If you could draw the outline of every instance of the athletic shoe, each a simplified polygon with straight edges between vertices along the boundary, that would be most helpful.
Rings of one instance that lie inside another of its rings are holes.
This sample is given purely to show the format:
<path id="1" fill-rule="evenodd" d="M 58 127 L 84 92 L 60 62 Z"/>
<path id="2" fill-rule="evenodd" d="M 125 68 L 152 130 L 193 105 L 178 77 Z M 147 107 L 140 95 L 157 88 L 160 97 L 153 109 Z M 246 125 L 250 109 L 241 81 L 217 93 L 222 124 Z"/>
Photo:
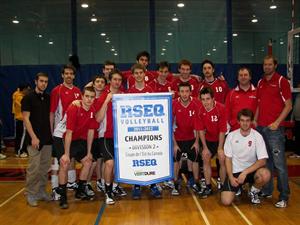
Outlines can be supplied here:
<path id="1" fill-rule="evenodd" d="M 66 188 L 67 186 L 68 190 L 76 190 L 78 188 L 78 184 L 75 182 L 68 182 Z"/>
<path id="2" fill-rule="evenodd" d="M 91 185 L 92 184 L 87 184 L 87 186 L 85 187 L 87 187 L 86 191 L 89 196 L 94 196 L 95 194 L 95 193 Z"/>
<path id="3" fill-rule="evenodd" d="M 220 190 L 222 189 L 222 185 L 220 177 L 218 177 L 217 180 L 217 189 Z"/>
<path id="4" fill-rule="evenodd" d="M 160 185 L 162 184 L 156 184 L 157 187 L 160 192 L 164 191 L 163 190 L 162 186 Z"/>
<path id="5" fill-rule="evenodd" d="M 287 206 L 287 201 L 283 200 L 279 200 L 275 205 L 275 207 L 280 208 L 286 208 Z"/>
<path id="6" fill-rule="evenodd" d="M 61 197 L 59 193 L 58 192 L 58 186 L 57 188 L 53 188 L 52 191 L 52 200 L 56 201 L 60 200 L 60 196 Z"/>
<path id="7" fill-rule="evenodd" d="M 137 200 L 141 198 L 141 187 L 137 185 L 134 185 L 132 192 L 132 198 L 135 200 Z"/>
<path id="8" fill-rule="evenodd" d="M 255 204 L 259 204 L 262 202 L 260 200 L 257 192 L 253 192 L 253 190 L 251 193 L 251 190 L 248 194 L 250 195 L 251 203 Z"/>
<path id="9" fill-rule="evenodd" d="M 167 181 L 166 180 L 163 184 L 165 188 L 166 187 L 172 189 L 174 188 L 174 182 L 171 180 Z"/>
<path id="10" fill-rule="evenodd" d="M 173 196 L 177 196 L 180 195 L 180 192 L 178 191 L 179 190 L 174 187 L 171 192 L 172 197 Z"/>
<path id="11" fill-rule="evenodd" d="M 298 158 L 296 159 L 300 158 L 300 155 L 299 155 L 295 153 L 294 153 L 290 155 L 289 154 L 289 158 Z"/>
<path id="12" fill-rule="evenodd" d="M 36 197 L 29 194 L 27 196 L 27 202 L 29 206 L 33 207 L 37 207 L 38 205 L 38 203 Z"/>
<path id="13" fill-rule="evenodd" d="M 97 181 L 96 183 L 97 191 L 100 192 L 105 192 L 105 187 L 101 182 Z"/>
<path id="14" fill-rule="evenodd" d="M 115 200 L 113 199 L 112 194 L 111 192 L 107 192 L 106 194 L 105 192 L 105 202 L 108 206 L 109 205 L 115 204 Z"/>
<path id="15" fill-rule="evenodd" d="M 118 186 L 113 187 L 112 191 L 115 196 L 121 196 L 122 197 L 127 195 L 127 193 L 120 185 L 116 185 Z"/>
<path id="16" fill-rule="evenodd" d="M 157 185 L 153 185 L 155 186 L 150 187 L 151 193 L 153 197 L 157 198 L 161 198 L 162 196 L 160 191 L 158 190 Z"/>
<path id="17" fill-rule="evenodd" d="M 52 201 L 53 199 L 47 192 L 43 191 L 42 191 L 38 193 L 36 197 L 37 200 L 42 201 Z"/>
<path id="18" fill-rule="evenodd" d="M 272 198 L 272 194 L 266 194 L 262 192 L 259 192 L 258 195 L 259 197 L 264 198 Z"/>
<path id="19" fill-rule="evenodd" d="M 207 196 L 212 195 L 212 189 L 207 187 L 206 188 L 201 190 L 198 194 L 199 194 L 200 198 L 204 198 L 202 199 L 209 197 Z"/>
<path id="20" fill-rule="evenodd" d="M 25 152 L 24 152 L 18 156 L 21 158 L 28 158 L 28 154 Z"/>
<path id="21" fill-rule="evenodd" d="M 8 157 L 4 154 L 0 153 L 0 160 L 6 159 Z"/>
<path id="22" fill-rule="evenodd" d="M 192 186 L 192 189 L 195 193 L 199 193 L 201 189 L 200 184 L 196 184 L 196 183 Z"/>
<path id="23" fill-rule="evenodd" d="M 88 194 L 88 189 L 87 184 L 83 184 L 82 190 L 81 188 L 77 188 L 76 190 L 75 197 L 77 200 L 93 200 L 93 198 L 94 196 Z"/>
<path id="24" fill-rule="evenodd" d="M 201 187 L 202 189 L 206 188 L 206 183 L 205 178 L 201 178 L 200 183 L 201 183 Z"/>
<path id="25" fill-rule="evenodd" d="M 235 196 L 241 196 L 242 192 L 242 188 L 239 188 L 237 192 L 236 191 Z"/>

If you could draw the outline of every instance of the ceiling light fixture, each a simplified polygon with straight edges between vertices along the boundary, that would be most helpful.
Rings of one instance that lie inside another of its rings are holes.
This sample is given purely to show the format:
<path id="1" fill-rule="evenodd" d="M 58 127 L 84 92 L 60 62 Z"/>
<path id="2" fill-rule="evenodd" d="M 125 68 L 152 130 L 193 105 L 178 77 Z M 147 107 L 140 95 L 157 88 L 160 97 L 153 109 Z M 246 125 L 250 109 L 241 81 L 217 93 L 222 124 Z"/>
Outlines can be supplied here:
<path id="1" fill-rule="evenodd" d="M 172 36 L 173 34 L 171 32 L 166 34 L 169 36 Z"/>
<path id="2" fill-rule="evenodd" d="M 88 8 L 90 6 L 86 3 L 82 3 L 81 6 L 83 8 Z"/>
<path id="3" fill-rule="evenodd" d="M 272 1 L 272 2 L 269 8 L 272 10 L 277 8 L 277 6 L 274 2 L 273 0 Z"/>
<path id="4" fill-rule="evenodd" d="M 118 53 L 116 52 L 113 54 L 116 56 L 118 56 Z"/>
<path id="5" fill-rule="evenodd" d="M 215 46 L 212 48 L 212 51 L 216 51 L 217 50 Z"/>
<path id="6" fill-rule="evenodd" d="M 177 5 L 177 7 L 181 8 L 185 6 L 186 5 L 182 2 L 179 2 Z"/>
<path id="7" fill-rule="evenodd" d="M 38 34 L 37 36 L 38 38 L 42 38 L 43 37 L 42 34 Z"/>
<path id="8" fill-rule="evenodd" d="M 231 34 L 234 36 L 232 37 L 237 37 L 239 35 L 236 33 Z"/>
<path id="9" fill-rule="evenodd" d="M 21 23 L 20 22 L 17 18 L 17 16 L 15 16 L 12 21 L 12 23 L 17 24 Z"/>
<path id="10" fill-rule="evenodd" d="M 53 45 L 55 43 L 53 41 L 49 41 L 48 43 L 49 45 Z"/>
<path id="11" fill-rule="evenodd" d="M 253 23 L 257 23 L 258 21 L 258 20 L 254 14 L 251 21 Z"/>
<path id="12" fill-rule="evenodd" d="M 104 37 L 105 35 L 106 37 L 106 33 L 101 33 L 100 35 Z"/>
<path id="13" fill-rule="evenodd" d="M 298 34 L 297 34 L 293 37 L 298 38 L 300 37 L 300 35 Z"/>
<path id="14" fill-rule="evenodd" d="M 177 22 L 179 19 L 176 15 L 175 13 L 174 16 L 172 19 L 172 21 Z"/>
<path id="15" fill-rule="evenodd" d="M 107 43 L 110 43 L 110 41 L 108 40 L 104 41 Z"/>
<path id="16" fill-rule="evenodd" d="M 92 16 L 90 20 L 92 22 L 97 22 L 98 20 L 96 16 L 94 15 L 96 14 L 92 14 Z"/>
<path id="17" fill-rule="evenodd" d="M 162 56 L 166 54 L 164 53 L 163 51 L 161 54 Z"/>
<path id="18" fill-rule="evenodd" d="M 223 43 L 227 43 L 227 40 L 224 40 Z"/>
<path id="19" fill-rule="evenodd" d="M 208 51 L 206 55 L 210 56 L 212 54 L 209 52 Z"/>

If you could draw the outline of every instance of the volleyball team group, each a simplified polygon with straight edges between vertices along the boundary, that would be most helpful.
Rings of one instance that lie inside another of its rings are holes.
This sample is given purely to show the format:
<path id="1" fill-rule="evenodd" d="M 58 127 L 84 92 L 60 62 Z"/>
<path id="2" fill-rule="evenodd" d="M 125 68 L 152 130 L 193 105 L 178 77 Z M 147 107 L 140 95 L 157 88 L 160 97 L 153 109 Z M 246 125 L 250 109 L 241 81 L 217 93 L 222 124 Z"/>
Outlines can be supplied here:
<path id="1" fill-rule="evenodd" d="M 105 204 L 113 204 L 127 194 L 123 187 L 114 181 L 114 140 L 112 98 L 113 94 L 167 92 L 172 92 L 173 143 L 174 179 L 164 183 L 170 190 L 170 195 L 177 196 L 182 192 L 181 168 L 184 154 L 187 162 L 187 185 L 202 199 L 208 198 L 213 194 L 212 181 L 212 159 L 216 155 L 217 173 L 217 191 L 221 192 L 221 204 L 228 206 L 234 201 L 235 197 L 245 192 L 246 185 L 251 204 L 260 204 L 263 198 L 272 198 L 274 188 L 273 173 L 277 170 L 277 187 L 279 194 L 275 204 L 277 208 L 287 207 L 290 192 L 285 154 L 284 120 L 292 109 L 291 90 L 288 80 L 276 72 L 277 60 L 270 54 L 263 59 L 263 74 L 256 88 L 251 82 L 252 75 L 250 69 L 242 66 L 237 72 L 237 86 L 231 90 L 223 76 L 216 77 L 214 63 L 209 60 L 204 60 L 201 65 L 203 76 L 191 74 L 192 64 L 187 60 L 181 60 L 178 64 L 178 73 L 172 75 L 168 62 L 160 62 L 156 71 L 146 70 L 151 56 L 144 51 L 137 54 L 136 62 L 129 71 L 118 71 L 114 62 L 106 61 L 103 66 L 102 75 L 97 75 L 81 90 L 72 84 L 77 70 L 71 65 L 65 65 L 61 71 L 63 82 L 54 88 L 49 96 L 45 91 L 48 84 L 48 74 L 38 73 L 35 79 L 35 88 L 22 99 L 22 112 L 24 124 L 27 132 L 29 163 L 26 173 L 26 197 L 28 205 L 36 207 L 39 201 L 57 200 L 61 209 L 69 208 L 67 190 L 74 190 L 76 200 L 94 200 L 95 190 L 105 193 Z M 151 184 L 149 193 L 155 198 L 162 198 L 161 184 Z M 142 197 L 142 187 L 136 184 L 131 187 L 131 197 L 136 200 Z M 52 168 L 51 177 L 52 195 L 46 192 L 49 168 Z M 75 161 L 82 163 L 80 174 L 76 175 Z M 94 189 L 91 181 L 96 172 L 96 184 Z"/>

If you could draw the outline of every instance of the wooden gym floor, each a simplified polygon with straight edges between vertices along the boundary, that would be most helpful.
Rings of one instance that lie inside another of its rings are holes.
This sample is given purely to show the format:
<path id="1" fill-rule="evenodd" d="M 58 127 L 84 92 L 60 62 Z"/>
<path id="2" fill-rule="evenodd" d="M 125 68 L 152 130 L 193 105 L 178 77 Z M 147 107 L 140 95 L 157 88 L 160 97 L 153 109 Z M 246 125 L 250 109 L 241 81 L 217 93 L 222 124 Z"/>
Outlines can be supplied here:
<path id="1" fill-rule="evenodd" d="M 124 185 L 129 196 L 118 199 L 115 205 L 110 206 L 103 204 L 104 197 L 103 193 L 96 193 L 96 198 L 92 201 L 75 201 L 73 192 L 69 190 L 69 209 L 65 210 L 60 209 L 57 202 L 40 202 L 38 207 L 32 208 L 26 204 L 24 188 L 24 170 L 27 164 L 27 159 L 20 159 L 13 156 L 12 150 L 7 149 L 8 158 L 0 161 L 0 218 L 1 224 L 20 225 L 28 224 L 33 225 L 37 224 L 50 225 L 87 225 L 91 224 L 116 225 L 171 225 L 198 224 L 213 225 L 228 224 L 232 225 L 241 224 L 251 224 L 255 225 L 266 224 L 300 224 L 300 159 L 288 159 L 289 171 L 291 176 L 289 182 L 291 190 L 290 200 L 286 209 L 278 209 L 273 206 L 279 193 L 275 192 L 272 199 L 263 199 L 261 205 L 251 205 L 246 193 L 236 200 L 233 206 L 229 207 L 225 207 L 220 204 L 220 195 L 215 190 L 214 194 L 206 199 L 201 199 L 183 185 L 180 196 L 171 196 L 169 189 L 163 189 L 163 198 L 158 200 L 151 197 L 148 189 L 144 187 L 141 200 L 131 200 L 131 187 L 128 185 Z M 214 189 L 216 188 L 213 181 Z"/>

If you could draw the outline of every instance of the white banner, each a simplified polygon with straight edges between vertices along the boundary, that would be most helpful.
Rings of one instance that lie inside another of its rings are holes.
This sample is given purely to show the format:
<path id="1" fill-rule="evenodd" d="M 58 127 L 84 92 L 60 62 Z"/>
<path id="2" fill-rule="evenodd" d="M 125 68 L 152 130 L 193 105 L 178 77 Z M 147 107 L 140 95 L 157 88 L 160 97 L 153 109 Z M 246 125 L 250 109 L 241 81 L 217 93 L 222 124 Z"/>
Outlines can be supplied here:
<path id="1" fill-rule="evenodd" d="M 119 94 L 113 95 L 113 111 L 114 133 L 115 163 L 115 179 L 119 182 L 132 184 L 147 185 L 168 180 L 173 178 L 173 153 L 172 130 L 172 95 L 169 93 L 148 93 L 144 94 Z"/>

